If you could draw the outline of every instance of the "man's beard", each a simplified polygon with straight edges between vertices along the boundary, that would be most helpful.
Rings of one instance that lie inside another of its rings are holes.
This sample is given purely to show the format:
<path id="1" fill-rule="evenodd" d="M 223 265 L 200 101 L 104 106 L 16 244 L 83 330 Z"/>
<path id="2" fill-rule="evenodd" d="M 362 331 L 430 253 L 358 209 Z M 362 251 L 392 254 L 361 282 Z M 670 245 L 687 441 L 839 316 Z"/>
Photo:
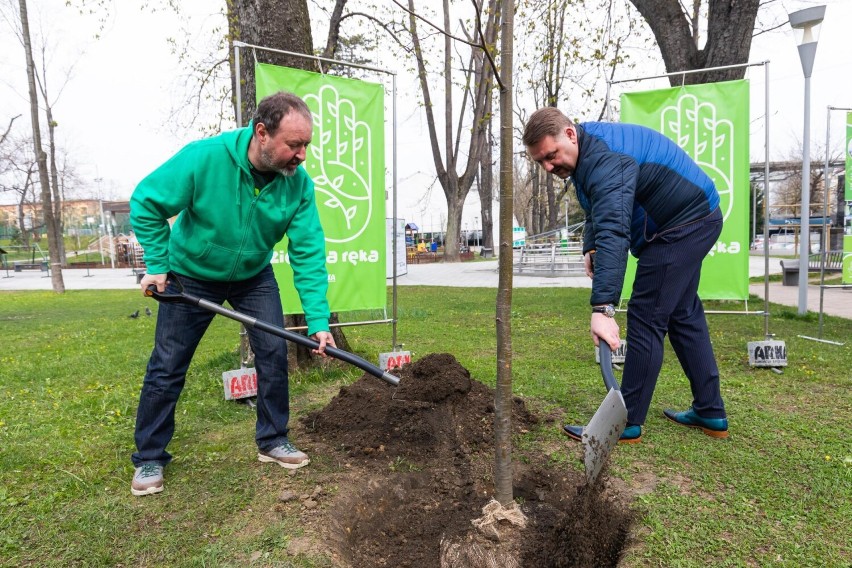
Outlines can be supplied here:
<path id="1" fill-rule="evenodd" d="M 285 177 L 291 177 L 295 175 L 297 168 L 289 169 L 285 167 L 281 167 L 276 163 L 265 149 L 260 149 L 260 160 L 263 167 L 273 170 Z"/>

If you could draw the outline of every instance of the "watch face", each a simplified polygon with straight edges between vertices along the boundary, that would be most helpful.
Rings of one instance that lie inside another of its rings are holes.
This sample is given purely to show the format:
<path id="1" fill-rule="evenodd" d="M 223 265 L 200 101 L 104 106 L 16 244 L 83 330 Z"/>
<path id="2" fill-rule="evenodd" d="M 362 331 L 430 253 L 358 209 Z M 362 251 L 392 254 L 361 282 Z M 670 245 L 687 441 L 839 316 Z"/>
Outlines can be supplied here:
<path id="1" fill-rule="evenodd" d="M 593 313 L 602 313 L 610 317 L 614 317 L 615 313 L 615 309 L 613 305 L 609 305 L 601 306 L 597 306 L 592 309 Z"/>

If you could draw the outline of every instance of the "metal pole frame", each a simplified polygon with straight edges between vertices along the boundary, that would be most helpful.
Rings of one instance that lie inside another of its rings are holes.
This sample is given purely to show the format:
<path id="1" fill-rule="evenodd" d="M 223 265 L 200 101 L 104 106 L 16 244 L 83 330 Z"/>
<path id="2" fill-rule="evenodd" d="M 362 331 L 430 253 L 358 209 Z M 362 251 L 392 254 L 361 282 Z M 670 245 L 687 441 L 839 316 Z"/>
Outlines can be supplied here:
<path id="1" fill-rule="evenodd" d="M 236 100 L 236 120 L 238 127 L 243 127 L 242 114 L 242 96 L 239 79 L 241 70 L 240 65 L 240 48 L 246 48 L 277 53 L 311 60 L 361 69 L 390 75 L 392 82 L 392 178 L 393 213 L 392 261 L 393 270 L 392 283 L 392 313 L 390 319 L 373 320 L 360 322 L 348 322 L 344 324 L 337 324 L 337 327 L 383 323 L 392 323 L 392 350 L 396 350 L 399 346 L 397 340 L 398 307 L 397 298 L 397 224 L 398 208 L 397 190 L 398 186 L 397 165 L 397 96 L 396 73 L 392 71 L 376 67 L 283 50 L 276 49 L 235 41 L 233 42 L 237 90 L 235 94 Z"/>
<path id="2" fill-rule="evenodd" d="M 830 177 L 829 164 L 831 111 L 835 110 L 844 111 L 852 111 L 852 107 L 836 107 L 829 105 L 826 108 L 826 137 L 824 171 L 824 196 L 823 219 L 823 236 L 824 242 L 821 248 L 820 261 L 820 293 L 818 334 L 816 338 L 799 335 L 800 338 L 822 342 L 841 346 L 846 344 L 822 339 L 824 312 L 824 290 L 827 288 L 840 288 L 847 289 L 850 285 L 825 285 L 825 267 L 830 239 L 827 226 Z"/>
<path id="3" fill-rule="evenodd" d="M 613 81 L 607 80 L 605 103 L 607 120 L 612 122 L 610 99 L 611 85 L 632 82 L 638 82 L 647 80 L 677 76 L 684 78 L 688 74 L 700 73 L 721 70 L 762 66 L 765 70 L 765 139 L 764 206 L 764 287 L 764 311 L 749 311 L 747 298 L 745 302 L 746 311 L 708 311 L 704 313 L 742 315 L 764 315 L 764 335 L 768 339 L 774 336 L 769 331 L 769 264 L 768 241 L 768 214 L 769 190 L 768 186 L 769 174 L 769 126 L 770 122 L 769 101 L 769 59 L 761 62 L 738 64 L 675 72 Z"/>

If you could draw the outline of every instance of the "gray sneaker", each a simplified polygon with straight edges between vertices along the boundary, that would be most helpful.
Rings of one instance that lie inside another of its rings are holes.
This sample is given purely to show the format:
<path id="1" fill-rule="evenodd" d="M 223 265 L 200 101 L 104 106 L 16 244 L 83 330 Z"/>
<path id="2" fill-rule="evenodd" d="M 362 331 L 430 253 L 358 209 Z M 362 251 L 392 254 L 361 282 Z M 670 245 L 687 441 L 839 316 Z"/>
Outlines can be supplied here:
<path id="1" fill-rule="evenodd" d="M 310 461 L 307 455 L 294 447 L 289 441 L 285 441 L 280 445 L 267 451 L 259 450 L 258 455 L 259 462 L 270 463 L 276 463 L 285 468 L 290 469 L 297 469 L 308 465 Z"/>
<path id="2" fill-rule="evenodd" d="M 131 485 L 131 493 L 135 496 L 143 496 L 162 492 L 164 487 L 163 466 L 156 463 L 146 463 L 135 469 L 135 473 Z"/>

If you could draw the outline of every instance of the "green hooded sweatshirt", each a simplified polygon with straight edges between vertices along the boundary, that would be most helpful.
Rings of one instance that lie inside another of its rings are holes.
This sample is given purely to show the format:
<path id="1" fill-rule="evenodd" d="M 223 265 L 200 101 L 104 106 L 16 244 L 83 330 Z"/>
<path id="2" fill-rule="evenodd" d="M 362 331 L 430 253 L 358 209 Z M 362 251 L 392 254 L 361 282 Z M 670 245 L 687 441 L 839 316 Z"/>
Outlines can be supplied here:
<path id="1" fill-rule="evenodd" d="M 306 319 L 309 334 L 328 330 L 329 309 L 326 297 L 328 278 L 325 262 L 325 240 L 316 207 L 313 182 L 301 165 L 290 178 L 279 174 L 256 195 L 247 155 L 252 129 L 247 127 L 191 143 L 140 182 L 130 200 L 130 219 L 137 238 L 143 249 L 147 271 L 152 274 L 164 274 L 171 270 L 200 280 L 226 282 L 245 280 L 258 274 L 271 261 L 274 246 L 287 234 L 289 238 L 288 255 Z M 176 215 L 176 219 L 170 230 L 168 220 Z"/>

